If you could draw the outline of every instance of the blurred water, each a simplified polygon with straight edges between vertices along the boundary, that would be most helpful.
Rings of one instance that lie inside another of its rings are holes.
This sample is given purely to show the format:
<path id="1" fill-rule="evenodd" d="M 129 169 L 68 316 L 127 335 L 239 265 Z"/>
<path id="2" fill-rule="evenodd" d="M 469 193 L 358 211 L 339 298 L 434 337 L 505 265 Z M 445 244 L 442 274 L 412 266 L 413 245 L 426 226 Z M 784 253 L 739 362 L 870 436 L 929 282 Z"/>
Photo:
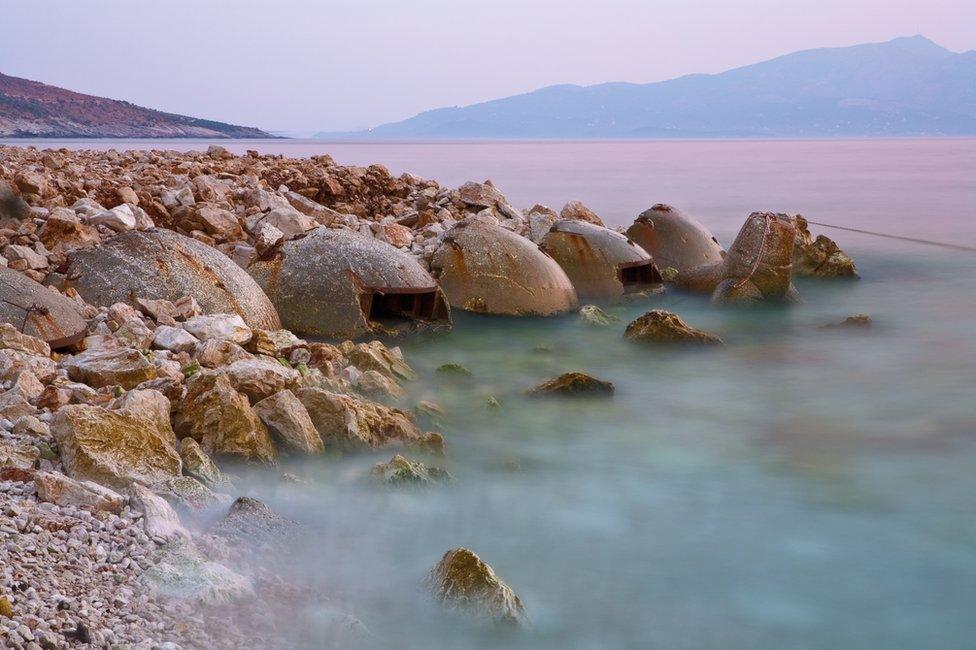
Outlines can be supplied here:
<path id="1" fill-rule="evenodd" d="M 421 491 L 380 489 L 368 481 L 369 467 L 392 453 L 290 462 L 286 468 L 310 479 L 311 486 L 282 485 L 273 471 L 247 474 L 243 488 L 307 525 L 307 544 L 287 558 L 297 578 L 322 587 L 336 609 L 358 616 L 373 633 L 369 646 L 421 648 L 969 648 L 976 632 L 976 404 L 976 255 L 833 232 L 864 274 L 859 282 L 799 282 L 803 304 L 750 311 L 715 310 L 701 298 L 675 294 L 609 308 L 622 321 L 608 330 L 584 328 L 575 318 L 516 320 L 458 315 L 450 336 L 406 344 L 404 353 L 422 377 L 411 386 L 412 399 L 433 399 L 446 410 L 447 467 L 458 480 L 447 488 Z M 408 170 L 449 183 L 491 177 L 517 206 L 580 199 L 620 225 L 653 202 L 669 202 L 698 215 L 727 243 L 750 210 L 803 211 L 814 219 L 976 246 L 976 140 L 859 142 L 713 142 L 406 144 L 237 143 L 293 155 L 328 152 L 341 162 L 384 162 L 395 172 Z M 459 545 L 474 549 L 520 593 L 533 624 L 525 630 L 500 629 L 442 612 L 425 598 L 418 582 L 445 551 Z M 627 321 L 658 306 L 726 339 L 725 349 L 642 350 L 621 339 Z M 543 401 L 524 398 L 523 391 L 547 377 L 576 369 L 616 383 L 613 401 Z M 288 645 L 321 648 L 328 631 L 320 611 L 296 612 Z M 875 319 L 871 331 L 823 330 L 819 326 L 863 311 Z M 453 360 L 473 371 L 470 379 L 442 378 L 433 369 Z M 485 407 L 490 394 L 503 402 L 499 410 Z"/>

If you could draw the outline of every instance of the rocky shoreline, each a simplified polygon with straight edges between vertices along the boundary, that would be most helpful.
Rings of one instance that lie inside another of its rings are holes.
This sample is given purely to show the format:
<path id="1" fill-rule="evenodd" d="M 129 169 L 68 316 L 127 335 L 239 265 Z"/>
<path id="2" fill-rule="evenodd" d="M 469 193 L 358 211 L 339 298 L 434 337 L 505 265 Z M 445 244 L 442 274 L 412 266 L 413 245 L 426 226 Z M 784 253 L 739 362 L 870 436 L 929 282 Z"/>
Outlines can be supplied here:
<path id="1" fill-rule="evenodd" d="M 519 211 L 488 181 L 450 189 L 409 174 L 394 177 L 380 164 L 365 168 L 338 166 L 328 156 L 294 159 L 250 153 L 239 157 L 216 145 L 203 152 L 45 150 L 0 146 L 0 298 L 9 312 L 0 328 L 0 635 L 11 648 L 114 647 L 267 647 L 274 644 L 273 624 L 257 630 L 247 622 L 275 608 L 328 600 L 282 580 L 269 565 L 249 559 L 264 546 L 286 544 L 295 526 L 239 492 L 224 470 L 242 462 L 273 466 L 282 455 L 304 456 L 394 448 L 436 460 L 445 447 L 441 434 L 421 427 L 437 404 L 404 405 L 404 384 L 416 375 L 393 342 L 405 325 L 450 328 L 450 309 L 516 315 L 567 313 L 579 309 L 579 299 L 634 299 L 658 294 L 664 283 L 711 294 L 717 304 L 794 298 L 793 275 L 856 277 L 853 262 L 828 238 L 813 239 L 800 216 L 753 213 L 727 253 L 703 227 L 668 206 L 653 206 L 623 236 L 577 201 L 558 212 L 542 205 Z M 454 548 L 431 574 L 434 596 L 459 609 L 478 609 L 492 618 L 518 622 L 525 618 L 519 598 L 471 551 Z M 653 310 L 630 325 L 626 336 L 643 344 L 722 343 L 666 311 Z M 373 479 L 392 484 L 449 482 L 447 472 L 399 454 L 372 470 Z M 573 372 L 538 386 L 532 395 L 612 396 L 613 384 Z M 332 614 L 338 646 L 368 633 L 358 621 L 340 612 Z M 604 327 L 612 321 L 597 307 L 587 304 L 579 313 L 586 323 Z"/>

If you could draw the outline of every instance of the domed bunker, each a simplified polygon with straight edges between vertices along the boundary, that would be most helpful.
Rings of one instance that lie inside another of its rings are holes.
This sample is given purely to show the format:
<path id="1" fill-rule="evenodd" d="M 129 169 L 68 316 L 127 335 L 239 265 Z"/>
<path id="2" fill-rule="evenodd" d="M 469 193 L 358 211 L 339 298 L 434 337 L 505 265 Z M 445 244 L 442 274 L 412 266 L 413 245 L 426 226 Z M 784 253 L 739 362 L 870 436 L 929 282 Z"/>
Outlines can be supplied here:
<path id="1" fill-rule="evenodd" d="M 572 282 L 579 298 L 610 298 L 645 289 L 662 281 L 661 276 L 650 255 L 642 248 L 618 232 L 586 222 L 571 220 L 560 220 L 553 225 L 540 243 L 540 248 L 557 262 Z"/>
<path id="2" fill-rule="evenodd" d="M 452 307 L 480 313 L 520 316 L 528 315 L 547 316 L 575 310 L 579 305 L 576 291 L 566 274 L 558 264 L 529 240 L 499 226 L 477 220 L 460 222 L 445 236 L 443 244 L 436 251 L 431 262 L 432 273 L 438 280 Z"/>
<path id="3" fill-rule="evenodd" d="M 695 268 L 720 262 L 724 259 L 725 253 L 715 237 L 698 221 L 671 206 L 663 204 L 656 204 L 649 209 L 640 214 L 627 231 L 627 236 L 652 256 L 659 269 L 674 268 L 681 277 Z"/>
<path id="4" fill-rule="evenodd" d="M 205 313 L 238 313 L 251 328 L 277 329 L 281 327 L 278 315 L 270 300 L 248 274 L 223 253 L 203 243 L 164 228 L 144 231 L 128 231 L 95 248 L 74 251 L 70 254 L 63 283 L 76 289 L 85 300 L 96 305 L 110 305 L 117 302 L 132 303 L 136 298 L 177 300 L 184 296 L 193 296 Z"/>
<path id="5" fill-rule="evenodd" d="M 300 333 L 336 338 L 354 338 L 379 332 L 427 327 L 450 327 L 450 308 L 435 280 L 413 257 L 386 243 L 354 232 L 321 227 L 285 243 L 268 258 L 257 260 L 249 268 L 252 277 L 263 287 L 279 312 L 284 327 Z"/>
<path id="6" fill-rule="evenodd" d="M 747 219 L 730 248 L 722 270 L 721 280 L 712 293 L 712 301 L 719 303 L 796 300 L 797 293 L 792 281 L 792 261 L 796 230 L 793 219 L 789 215 L 776 213 L 754 212 Z"/>
<path id="7" fill-rule="evenodd" d="M 87 322 L 73 302 L 49 287 L 45 287 L 22 274 L 4 267 L 0 267 L 0 322 L 12 324 L 19 332 L 44 340 L 53 348 L 60 348 L 79 342 L 86 334 Z"/>

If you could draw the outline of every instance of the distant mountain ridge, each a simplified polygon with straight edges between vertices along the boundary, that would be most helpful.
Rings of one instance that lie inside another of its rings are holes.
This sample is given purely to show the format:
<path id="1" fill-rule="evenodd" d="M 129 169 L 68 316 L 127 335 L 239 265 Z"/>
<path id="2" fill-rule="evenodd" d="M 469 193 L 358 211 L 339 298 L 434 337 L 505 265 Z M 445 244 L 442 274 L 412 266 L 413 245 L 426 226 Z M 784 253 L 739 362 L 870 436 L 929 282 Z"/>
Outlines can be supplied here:
<path id="1" fill-rule="evenodd" d="M 258 129 L 162 112 L 137 106 L 128 102 L 88 95 L 0 73 L 0 137 L 86 137 L 109 138 L 267 138 L 272 136 Z"/>
<path id="2" fill-rule="evenodd" d="M 976 51 L 953 53 L 921 35 L 877 43 L 802 51 L 716 74 L 695 74 L 649 84 L 608 83 L 591 86 L 557 85 L 524 94 L 463 107 L 434 109 L 400 122 L 385 124 L 364 132 L 342 134 L 353 138 L 634 138 L 930 136 L 976 135 Z"/>

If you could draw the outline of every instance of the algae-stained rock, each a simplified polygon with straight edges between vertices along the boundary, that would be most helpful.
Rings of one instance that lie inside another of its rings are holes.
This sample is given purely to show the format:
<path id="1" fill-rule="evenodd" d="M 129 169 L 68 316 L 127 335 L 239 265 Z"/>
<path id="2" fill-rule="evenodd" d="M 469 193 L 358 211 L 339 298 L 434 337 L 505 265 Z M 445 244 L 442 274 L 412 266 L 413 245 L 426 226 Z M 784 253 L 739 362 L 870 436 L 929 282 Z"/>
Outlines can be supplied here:
<path id="1" fill-rule="evenodd" d="M 865 329 L 873 326 L 873 319 L 867 314 L 857 314 L 846 317 L 843 321 L 823 325 L 820 329 Z"/>
<path id="2" fill-rule="evenodd" d="M 282 390 L 259 401 L 253 406 L 256 412 L 273 436 L 288 450 L 302 454 L 314 455 L 324 453 L 324 444 L 312 421 L 306 408 L 291 390 Z"/>
<path id="3" fill-rule="evenodd" d="M 130 389 L 145 381 L 156 378 L 158 371 L 153 362 L 139 350 L 131 348 L 121 348 L 117 349 L 92 349 L 62 360 L 62 367 L 66 368 L 71 379 L 82 382 L 96 388 L 107 386 L 119 385 L 126 389 Z"/>
<path id="4" fill-rule="evenodd" d="M 578 307 L 578 298 L 571 282 L 560 266 L 529 240 L 498 226 L 478 220 L 471 220 L 458 224 L 447 234 L 431 260 L 431 267 L 452 307 L 482 313 L 521 316 L 548 316 L 572 311 Z"/>
<path id="5" fill-rule="evenodd" d="M 58 444 L 61 460 L 69 476 L 81 480 L 89 480 L 112 487 L 125 488 L 130 481 L 152 485 L 181 474 L 181 460 L 173 445 L 174 435 L 168 424 L 164 428 L 158 421 L 127 411 L 112 411 L 93 405 L 68 405 L 56 412 L 51 425 L 52 434 Z"/>
<path id="6" fill-rule="evenodd" d="M 12 324 L 20 332 L 44 341 L 54 348 L 66 347 L 79 341 L 86 335 L 87 321 L 80 313 L 76 304 L 61 294 L 32 280 L 19 272 L 0 266 L 0 322 Z"/>
<path id="7" fill-rule="evenodd" d="M 347 358 L 351 364 L 364 371 L 371 370 L 376 370 L 393 379 L 413 380 L 417 375 L 405 361 L 399 348 L 389 348 L 380 341 L 372 341 L 355 344 L 343 343 L 341 351 Z"/>
<path id="8" fill-rule="evenodd" d="M 560 220 L 555 223 L 543 239 L 540 248 L 557 262 L 572 282 L 579 298 L 614 298 L 633 291 L 640 291 L 663 280 L 650 255 L 640 247 L 626 237 L 612 230 L 583 221 Z"/>
<path id="9" fill-rule="evenodd" d="M 722 344 L 722 340 L 718 337 L 690 326 L 674 313 L 663 310 L 651 310 L 633 321 L 627 327 L 625 335 L 628 339 L 642 343 L 655 344 Z"/>
<path id="10" fill-rule="evenodd" d="M 179 449 L 183 465 L 183 470 L 186 475 L 196 479 L 207 486 L 214 487 L 222 485 L 224 480 L 219 469 L 213 461 L 193 438 L 188 437 L 181 440 Z"/>
<path id="11" fill-rule="evenodd" d="M 570 372 L 546 381 L 529 391 L 530 396 L 584 396 L 611 397 L 614 392 L 614 386 L 612 382 L 600 380 L 580 372 Z"/>
<path id="12" fill-rule="evenodd" d="M 434 597 L 450 608 L 465 611 L 501 622 L 521 624 L 526 622 L 526 615 L 521 601 L 511 588 L 497 576 L 492 568 L 471 551 L 465 548 L 457 548 L 447 552 L 427 576 L 426 582 Z"/>
<path id="13" fill-rule="evenodd" d="M 251 580 L 218 563 L 206 559 L 189 541 L 167 545 L 156 563 L 143 573 L 139 580 L 161 595 L 170 598 L 211 605 L 227 605 L 254 596 L 254 588 Z"/>
<path id="14" fill-rule="evenodd" d="M 142 513 L 145 532 L 150 538 L 159 538 L 169 541 L 177 539 L 190 539 L 190 534 L 181 523 L 178 515 L 166 501 L 144 486 L 134 483 L 129 488 L 130 504 L 135 511 Z"/>
<path id="15" fill-rule="evenodd" d="M 795 215 L 793 221 L 797 234 L 794 245 L 793 256 L 793 271 L 796 275 L 801 276 L 824 278 L 858 278 L 859 274 L 852 258 L 845 253 L 834 241 L 824 235 L 820 235 L 814 238 L 810 232 L 807 220 L 800 215 Z"/>
<path id="16" fill-rule="evenodd" d="M 400 454 L 396 454 L 390 461 L 377 463 L 373 467 L 371 473 L 376 480 L 389 485 L 411 484 L 418 485 L 433 485 L 452 480 L 450 474 L 445 470 L 434 467 L 430 467 L 421 462 L 410 459 Z"/>
<path id="17" fill-rule="evenodd" d="M 595 305 L 585 305 L 580 308 L 579 315 L 581 321 L 588 326 L 597 327 L 607 327 L 620 320 L 617 316 L 609 314 Z"/>
<path id="18" fill-rule="evenodd" d="M 792 284 L 792 261 L 796 231 L 792 218 L 784 214 L 754 212 L 749 216 L 729 250 L 723 266 L 722 280 L 712 293 L 712 301 L 718 303 L 729 303 L 786 300 L 795 297 L 795 290 Z"/>
<path id="19" fill-rule="evenodd" d="M 393 443 L 406 444 L 421 444 L 425 438 L 408 413 L 348 395 L 335 393 L 319 388 L 306 388 L 299 391 L 298 397 L 305 406 L 326 447 L 334 447 L 341 450 L 360 450 L 374 448 Z"/>
<path id="20" fill-rule="evenodd" d="M 234 389 L 229 378 L 219 371 L 203 370 L 193 375 L 187 383 L 187 393 L 178 407 L 174 422 L 174 429 L 180 438 L 191 437 L 198 441 L 209 455 L 226 455 L 270 464 L 276 460 L 277 454 L 269 433 L 251 406 L 246 396 Z"/>
<path id="21" fill-rule="evenodd" d="M 674 268 L 680 277 L 699 267 L 706 266 L 722 262 L 724 257 L 724 251 L 713 235 L 700 223 L 692 217 L 671 206 L 663 204 L 656 204 L 637 217 L 634 223 L 627 231 L 627 236 L 652 256 L 659 269 Z"/>
<path id="22" fill-rule="evenodd" d="M 446 326 L 450 324 L 449 308 L 435 280 L 412 256 L 384 242 L 353 232 L 320 227 L 299 238 L 286 242 L 270 257 L 256 261 L 249 268 L 250 273 L 271 299 L 281 316 L 283 327 L 295 332 L 335 338 L 355 338 L 369 334 L 378 327 L 397 328 L 419 325 Z"/>
<path id="23" fill-rule="evenodd" d="M 155 229 L 146 231 L 130 231 L 114 237 L 96 248 L 70 252 L 64 284 L 75 288 L 87 302 L 97 305 L 109 305 L 119 302 L 134 304 L 137 298 L 176 301 L 185 296 L 193 296 L 205 313 L 235 313 L 240 315 L 250 327 L 275 330 L 281 326 L 277 313 L 266 295 L 247 273 L 221 252 L 207 245 L 169 230 Z"/>

